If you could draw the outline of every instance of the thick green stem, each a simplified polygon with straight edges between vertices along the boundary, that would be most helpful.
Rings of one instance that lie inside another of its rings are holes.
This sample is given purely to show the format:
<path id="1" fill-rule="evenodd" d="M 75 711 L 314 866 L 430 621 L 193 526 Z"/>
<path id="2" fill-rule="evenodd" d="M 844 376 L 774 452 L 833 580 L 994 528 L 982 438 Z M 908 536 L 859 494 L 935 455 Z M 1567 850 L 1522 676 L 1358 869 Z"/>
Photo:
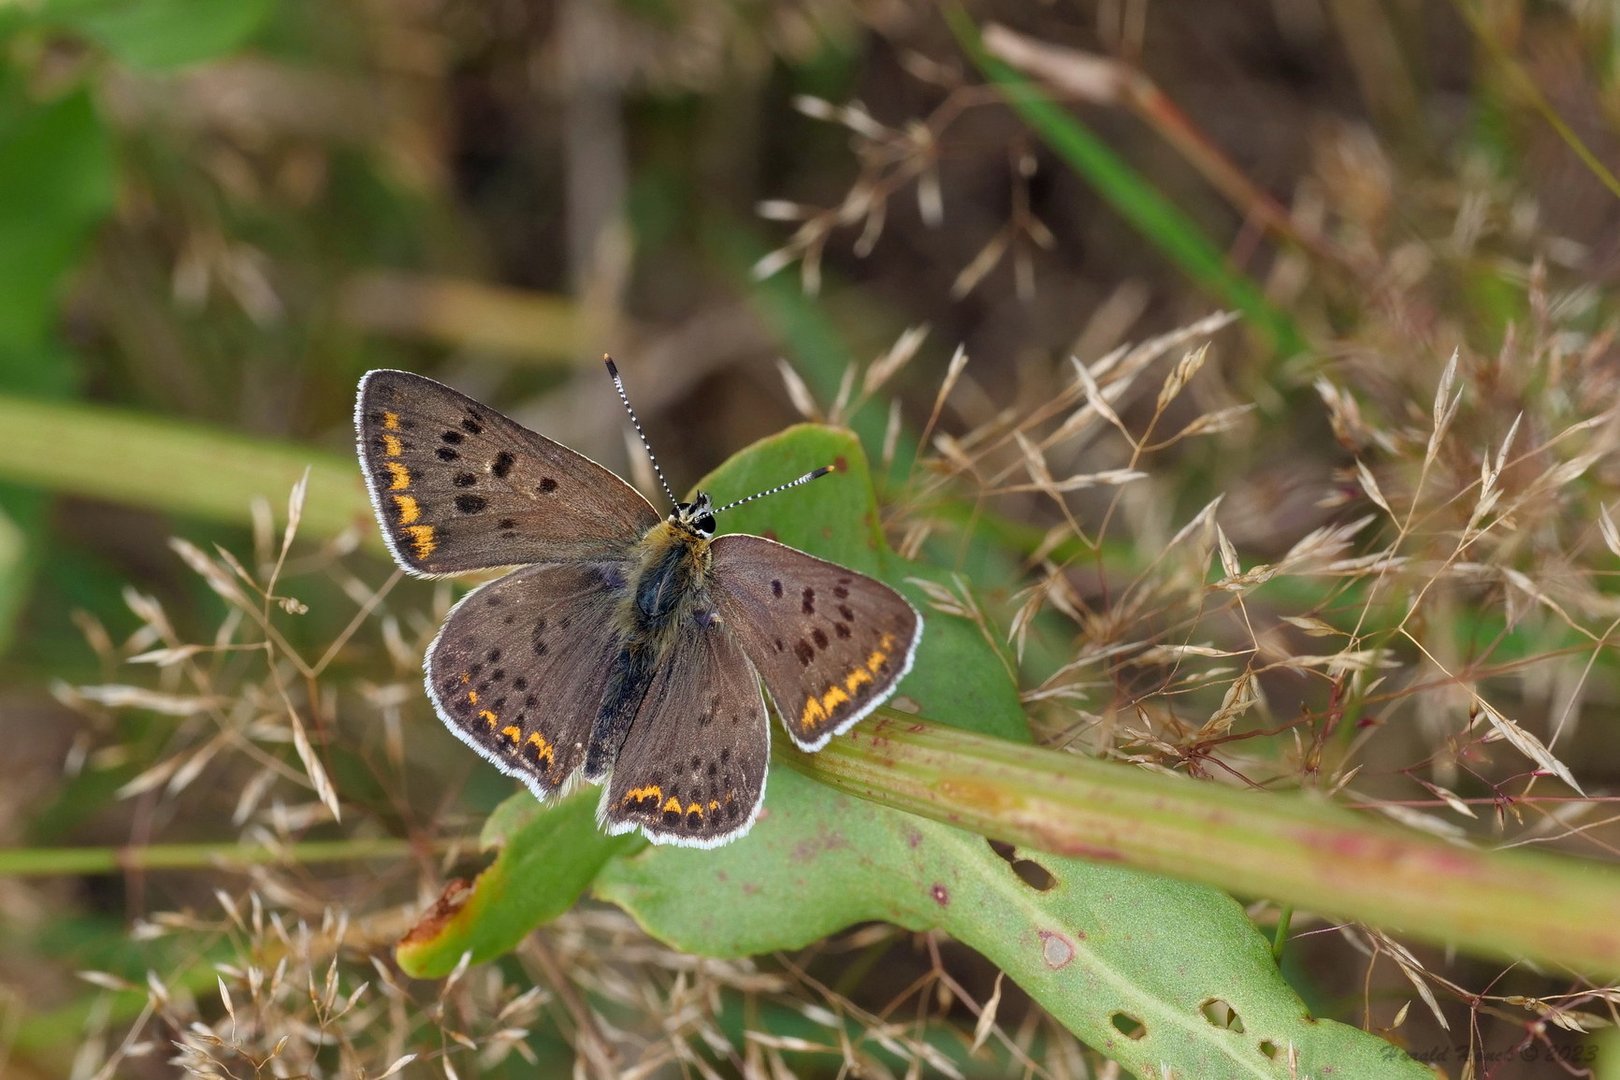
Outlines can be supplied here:
<path id="1" fill-rule="evenodd" d="M 1606 977 L 1620 974 L 1620 868 L 1578 859 L 1523 851 L 1488 851 L 1437 839 L 1377 821 L 1304 794 L 1262 794 L 1187 780 L 950 729 L 890 712 L 868 722 L 814 756 L 783 748 L 778 756 L 807 775 L 857 796 L 1025 847 L 1122 864 L 1312 910 L 1328 917 L 1399 929 L 1435 942 L 1515 960 L 1529 959 Z"/>

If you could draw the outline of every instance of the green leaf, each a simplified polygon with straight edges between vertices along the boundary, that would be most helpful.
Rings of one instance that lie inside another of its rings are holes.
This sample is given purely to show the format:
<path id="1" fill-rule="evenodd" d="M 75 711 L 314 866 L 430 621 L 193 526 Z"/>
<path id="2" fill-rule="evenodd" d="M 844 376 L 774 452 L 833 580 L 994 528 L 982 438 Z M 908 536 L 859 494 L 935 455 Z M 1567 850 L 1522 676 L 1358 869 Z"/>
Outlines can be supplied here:
<path id="1" fill-rule="evenodd" d="M 113 206 L 114 184 L 110 141 L 86 90 L 76 90 L 47 103 L 36 103 L 21 94 L 13 72 L 0 70 L 0 78 L 15 95 L 0 115 L 0 388 L 40 397 L 67 395 L 76 383 L 77 359 L 53 340 L 61 284 L 83 256 L 93 230 Z M 0 653 L 9 649 L 45 553 L 48 531 L 48 502 L 41 494 L 0 483 L 0 503 L 5 506 L 4 541 L 0 551 Z"/>
<path id="2" fill-rule="evenodd" d="M 1277 970 L 1266 943 L 1234 900 L 1214 890 L 1126 869 L 1021 851 L 1023 878 L 979 836 L 858 800 L 835 797 L 795 772 L 781 770 L 772 776 L 772 812 L 744 840 L 712 852 L 653 849 L 605 869 L 597 892 L 625 907 L 657 936 L 686 951 L 733 957 L 806 944 L 854 922 L 881 919 L 915 930 L 938 929 L 981 952 L 1080 1038 L 1141 1076 L 1252 1077 L 1324 1076 L 1429 1077 L 1429 1073 L 1388 1043 L 1346 1025 L 1313 1019 Z M 1216 1002 L 1224 1003 L 1242 1025 L 1225 1021 Z M 1298 1052 L 1298 1071 L 1290 1072 L 1289 1053 Z"/>
<path id="3" fill-rule="evenodd" d="M 126 65 L 153 70 L 173 69 L 223 56 L 240 47 L 259 29 L 272 9 L 271 0 L 53 0 L 40 11 L 42 21 L 89 37 Z"/>
<path id="4" fill-rule="evenodd" d="M 396 959 L 404 972 L 419 979 L 446 976 L 467 952 L 476 964 L 511 951 L 531 929 L 571 908 L 607 860 L 635 845 L 633 837 L 609 837 L 597 831 L 594 816 L 599 793 L 592 787 L 544 807 L 525 791 L 507 802 L 489 819 L 496 828 L 484 834 L 504 842 L 497 859 L 468 887 L 461 881 L 450 882 L 440 900 L 396 947 Z"/>
<path id="5" fill-rule="evenodd" d="M 44 364 L 36 353 L 43 349 L 55 320 L 56 298 L 62 279 L 83 255 L 93 227 L 106 217 L 114 202 L 114 175 L 110 139 L 92 105 L 88 90 L 77 90 L 47 104 L 32 105 L 0 122 L 0 366 L 0 385 L 30 390 L 63 389 L 54 377 L 65 368 L 61 357 Z"/>
<path id="6" fill-rule="evenodd" d="M 1289 1047 L 1300 1051 L 1301 1061 L 1343 1067 L 1348 1075 L 1416 1075 L 1386 1043 L 1349 1027 L 1312 1020 L 1271 961 L 1268 944 L 1230 897 L 1213 889 L 1073 859 L 1030 854 L 1041 868 L 1038 886 L 1030 885 L 980 836 L 835 792 L 793 770 L 776 767 L 770 774 L 765 812 L 746 838 L 711 852 L 653 846 L 603 867 L 595 893 L 624 907 L 654 936 L 688 952 L 729 957 L 800 947 L 855 923 L 876 919 L 949 933 L 995 962 L 1080 1038 L 1145 1076 L 1168 1064 L 1196 1076 L 1287 1076 Z M 841 468 L 808 495 L 792 493 L 753 503 L 719 519 L 728 530 L 761 532 L 897 584 L 916 573 L 884 547 L 864 457 L 848 433 L 804 425 L 749 448 L 701 485 L 723 503 L 834 460 Z M 924 716 L 976 730 L 1023 736 L 1022 714 L 1007 669 L 976 628 L 962 620 L 926 612 L 925 648 L 900 693 L 918 703 Z M 1242 1034 L 1210 1020 L 1210 1000 L 1225 1001 L 1242 1021 Z"/>

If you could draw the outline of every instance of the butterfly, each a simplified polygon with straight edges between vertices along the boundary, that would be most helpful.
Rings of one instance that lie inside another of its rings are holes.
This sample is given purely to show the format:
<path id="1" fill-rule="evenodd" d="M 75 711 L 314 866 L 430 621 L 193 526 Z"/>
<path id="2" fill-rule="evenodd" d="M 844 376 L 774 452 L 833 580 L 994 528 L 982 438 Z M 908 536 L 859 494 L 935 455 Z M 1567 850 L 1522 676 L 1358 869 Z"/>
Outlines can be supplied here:
<path id="1" fill-rule="evenodd" d="M 360 379 L 355 416 L 359 458 L 383 538 L 407 573 L 428 577 L 513 566 L 515 570 L 473 590 L 454 606 L 424 659 L 426 691 L 450 732 L 545 801 L 582 779 L 602 785 L 598 824 L 614 835 L 638 829 L 654 842 L 711 848 L 746 834 L 763 802 L 770 743 L 767 695 L 793 743 L 816 752 L 889 698 L 912 665 L 923 628 L 920 615 L 900 594 L 880 581 L 760 536 L 715 533 L 717 516 L 743 503 L 808 483 L 834 470 L 827 466 L 757 494 L 718 506 L 701 490 L 688 503 L 675 500 L 651 452 L 611 357 L 605 364 L 673 509 L 664 516 L 615 473 L 441 383 L 405 371 L 375 370 Z"/>

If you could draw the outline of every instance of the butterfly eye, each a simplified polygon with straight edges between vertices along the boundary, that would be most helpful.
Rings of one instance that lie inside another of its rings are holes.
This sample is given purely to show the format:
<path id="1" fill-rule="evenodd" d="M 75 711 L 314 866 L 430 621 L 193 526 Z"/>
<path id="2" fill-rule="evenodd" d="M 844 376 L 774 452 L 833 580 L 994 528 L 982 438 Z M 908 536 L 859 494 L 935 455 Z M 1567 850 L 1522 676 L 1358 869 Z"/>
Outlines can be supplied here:
<path id="1" fill-rule="evenodd" d="M 713 514 L 705 514 L 695 520 L 694 526 L 703 536 L 712 535 L 715 529 L 715 520 Z"/>

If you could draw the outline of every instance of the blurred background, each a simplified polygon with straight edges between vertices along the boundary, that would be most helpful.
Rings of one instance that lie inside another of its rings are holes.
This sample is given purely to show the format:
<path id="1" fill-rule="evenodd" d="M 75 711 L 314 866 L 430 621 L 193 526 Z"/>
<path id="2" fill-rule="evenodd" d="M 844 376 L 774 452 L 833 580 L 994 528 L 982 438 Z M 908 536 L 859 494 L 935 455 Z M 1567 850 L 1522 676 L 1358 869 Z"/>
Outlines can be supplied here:
<path id="1" fill-rule="evenodd" d="M 377 1075 L 410 1051 L 406 1074 L 529 1075 L 535 1065 L 680 1076 L 737 1067 L 701 1033 L 736 1004 L 815 1020 L 816 986 L 875 1016 L 900 999 L 916 1021 L 867 1074 L 938 1067 L 917 1045 L 972 1038 L 976 1018 L 939 981 L 984 1002 L 995 972 L 963 949 L 876 926 L 798 956 L 692 969 L 609 908 L 584 908 L 515 958 L 440 988 L 387 971 L 388 946 L 451 874 L 477 868 L 477 824 L 511 785 L 448 746 L 414 681 L 421 648 L 454 595 L 448 586 L 390 577 L 350 457 L 355 380 L 371 367 L 405 367 L 441 378 L 650 487 L 598 358 L 610 351 L 678 492 L 751 441 L 806 417 L 850 424 L 876 463 L 900 549 L 973 574 L 1003 642 L 1033 597 L 1046 618 L 1022 661 L 1038 734 L 1057 745 L 1260 786 L 1322 786 L 1426 828 L 1612 856 L 1602 799 L 1573 799 L 1549 762 L 1485 746 L 1476 710 L 1425 662 L 1491 685 L 1554 763 L 1577 762 L 1588 793 L 1615 785 L 1612 564 L 1615 279 L 1620 257 L 1620 25 L 1607 2 L 1286 0 L 1009 2 L 560 0 L 46 0 L 0 8 L 0 839 L 14 853 L 84 847 L 88 860 L 0 879 L 0 1071 L 19 1076 L 158 1076 L 211 1068 L 206 1037 L 249 1006 L 219 998 L 215 965 L 263 964 L 279 934 L 299 992 L 254 998 L 260 1051 L 326 1023 L 331 1038 L 297 1067 L 318 1075 Z M 1065 672 L 1066 660 L 1102 642 L 1232 641 L 1208 623 L 1199 574 L 1134 591 L 1180 529 L 1219 496 L 1212 517 L 1243 564 L 1289 565 L 1303 539 L 1395 505 L 1379 542 L 1424 571 L 1375 601 L 1345 581 L 1284 591 L 1276 655 L 1398 645 L 1400 669 L 1375 694 L 1368 676 L 1341 755 L 1280 729 L 1342 712 L 1349 668 L 1305 681 L 1268 675 L 1236 726 L 1201 731 L 1234 673 L 1167 676 L 1162 660 Z M 1591 1048 L 1579 1030 L 1612 1019 L 1587 984 L 1306 922 L 1287 956 L 1288 975 L 1314 1010 L 1437 1054 L 1445 1075 L 1542 1076 Z M 125 845 L 235 843 L 333 840 L 334 854 L 222 872 L 191 847 L 166 872 L 119 862 Z M 1034 1075 L 1091 1075 L 1103 1065 L 1007 986 L 1000 1023 L 1041 1048 Z M 1136 440 L 1047 438 L 1083 397 L 1073 358 L 1090 368 Z M 373 1005 L 323 1022 L 306 992 L 341 960 L 343 993 L 371 979 Z M 833 1077 L 844 1060 L 762 1040 L 747 1062 Z M 1452 354 L 1469 395 L 1442 447 L 1426 443 Z M 1512 513 L 1475 538 L 1481 467 L 1496 461 Z M 1184 353 L 1208 342 L 1175 394 L 1159 393 Z M 1053 491 L 1053 476 L 1148 473 Z M 307 468 L 294 542 L 284 547 L 290 495 Z M 1359 623 L 1367 641 L 1311 641 Z M 308 947 L 341 923 L 345 950 Z M 1044 422 L 1039 464 L 1018 444 Z M 1587 1008 L 1570 1032 L 1545 1017 Z"/>

